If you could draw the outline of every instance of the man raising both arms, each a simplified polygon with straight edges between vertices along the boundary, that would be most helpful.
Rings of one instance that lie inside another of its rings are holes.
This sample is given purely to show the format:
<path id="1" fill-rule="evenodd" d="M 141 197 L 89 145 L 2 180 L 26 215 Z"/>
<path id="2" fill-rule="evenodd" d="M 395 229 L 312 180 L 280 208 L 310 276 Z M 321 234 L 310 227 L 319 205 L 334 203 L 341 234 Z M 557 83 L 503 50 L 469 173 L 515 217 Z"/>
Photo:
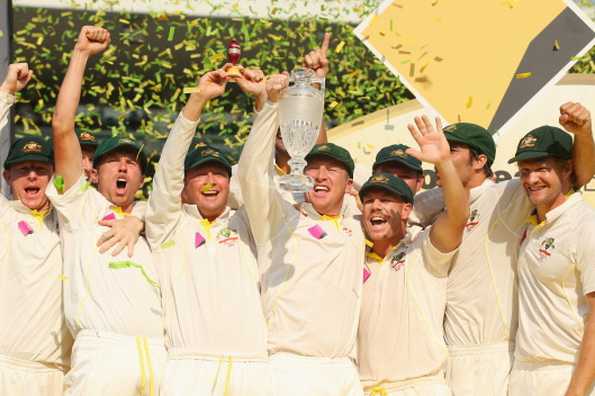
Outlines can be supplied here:
<path id="1" fill-rule="evenodd" d="M 37 136 L 24 136 L 12 145 L 4 165 L 4 176 L 16 200 L 8 201 L 0 194 L 0 395 L 23 396 L 62 396 L 64 372 L 68 369 L 72 340 L 66 328 L 62 306 L 62 260 L 56 215 L 44 192 L 53 172 L 51 143 Z M 25 63 L 9 65 L 7 76 L 0 88 L 0 130 L 8 122 L 8 109 L 15 99 L 14 95 L 26 86 L 32 74 Z"/>
<path id="2" fill-rule="evenodd" d="M 162 396 L 201 396 L 206 395 L 271 396 L 266 343 L 266 329 L 258 289 L 258 271 L 254 248 L 245 214 L 242 210 L 234 211 L 227 206 L 232 165 L 225 154 L 209 146 L 198 144 L 188 152 L 201 114 L 206 104 L 224 93 L 228 77 L 222 69 L 205 74 L 198 84 L 199 92 L 191 95 L 170 133 L 164 146 L 154 180 L 146 217 L 147 237 L 155 254 L 163 296 L 168 360 L 161 390 Z M 237 83 L 245 91 L 258 86 L 263 77 L 261 72 L 243 69 Z M 257 98 L 256 108 L 260 108 L 267 98 Z"/>
<path id="3" fill-rule="evenodd" d="M 85 25 L 81 31 L 59 94 L 52 124 L 53 128 L 56 175 L 48 191 L 48 195 L 59 213 L 63 247 L 65 254 L 64 272 L 67 279 L 64 292 L 64 306 L 67 324 L 75 339 L 71 370 L 65 378 L 65 395 L 123 395 L 153 395 L 157 392 L 161 372 L 165 363 L 165 349 L 163 343 L 163 323 L 160 293 L 149 247 L 145 240 L 131 237 L 127 240 L 128 254 L 119 253 L 115 256 L 98 250 L 94 241 L 107 229 L 97 222 L 107 223 L 124 218 L 140 231 L 142 224 L 136 217 L 144 218 L 144 206 L 134 200 L 135 194 L 142 185 L 148 162 L 136 142 L 116 137 L 104 140 L 95 153 L 94 163 L 98 178 L 97 190 L 91 187 L 85 178 L 81 164 L 81 148 L 75 132 L 75 116 L 80 98 L 86 64 L 90 57 L 105 51 L 111 38 L 105 29 Z"/>
<path id="4" fill-rule="evenodd" d="M 346 150 L 330 143 L 316 146 L 306 158 L 308 162 L 305 173 L 314 179 L 314 188 L 308 194 L 308 202 L 302 205 L 303 213 L 282 198 L 274 183 L 273 152 L 278 124 L 277 105 L 281 92 L 288 84 L 288 75 L 282 74 L 269 77 L 266 86 L 269 101 L 258 114 L 240 158 L 239 175 L 244 202 L 257 248 L 263 307 L 268 329 L 268 345 L 275 395 L 317 396 L 362 395 L 362 390 L 354 364 L 361 293 L 364 252 L 364 239 L 358 219 L 344 211 L 343 204 L 346 189 L 352 184 L 353 160 Z M 261 91 L 266 88 L 262 82 Z"/>

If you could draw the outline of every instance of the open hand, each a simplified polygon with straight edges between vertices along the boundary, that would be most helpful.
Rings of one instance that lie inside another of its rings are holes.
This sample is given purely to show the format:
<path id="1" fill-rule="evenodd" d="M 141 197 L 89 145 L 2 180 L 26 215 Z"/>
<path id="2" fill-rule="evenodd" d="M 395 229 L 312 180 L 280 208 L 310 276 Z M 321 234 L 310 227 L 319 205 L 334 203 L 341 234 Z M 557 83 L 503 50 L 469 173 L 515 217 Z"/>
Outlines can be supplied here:
<path id="1" fill-rule="evenodd" d="M 104 253 L 113 248 L 112 252 L 112 256 L 117 256 L 126 246 L 127 248 L 128 257 L 132 257 L 134 251 L 134 247 L 144 227 L 144 223 L 134 216 L 127 216 L 120 220 L 101 220 L 98 224 L 105 226 L 112 228 L 111 229 L 102 234 L 97 243 L 100 253 Z"/>
<path id="2" fill-rule="evenodd" d="M 415 125 L 408 124 L 408 128 L 411 134 L 418 144 L 421 150 L 410 148 L 406 150 L 408 154 L 424 162 L 437 164 L 450 158 L 450 147 L 444 135 L 441 122 L 439 118 L 435 119 L 436 125 L 435 129 L 428 117 L 424 115 L 421 117 L 415 117 Z"/>

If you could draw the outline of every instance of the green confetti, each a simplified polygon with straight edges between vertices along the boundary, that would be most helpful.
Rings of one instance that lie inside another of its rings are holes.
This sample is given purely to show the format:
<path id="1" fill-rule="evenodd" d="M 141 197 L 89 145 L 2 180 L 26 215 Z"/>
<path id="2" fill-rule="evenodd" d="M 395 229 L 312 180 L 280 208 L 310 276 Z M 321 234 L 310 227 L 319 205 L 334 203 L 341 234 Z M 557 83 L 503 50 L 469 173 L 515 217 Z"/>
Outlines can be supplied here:
<path id="1" fill-rule="evenodd" d="M 171 26 L 169 29 L 169 31 L 168 35 L 167 40 L 171 42 L 174 38 L 176 29 L 175 26 Z"/>

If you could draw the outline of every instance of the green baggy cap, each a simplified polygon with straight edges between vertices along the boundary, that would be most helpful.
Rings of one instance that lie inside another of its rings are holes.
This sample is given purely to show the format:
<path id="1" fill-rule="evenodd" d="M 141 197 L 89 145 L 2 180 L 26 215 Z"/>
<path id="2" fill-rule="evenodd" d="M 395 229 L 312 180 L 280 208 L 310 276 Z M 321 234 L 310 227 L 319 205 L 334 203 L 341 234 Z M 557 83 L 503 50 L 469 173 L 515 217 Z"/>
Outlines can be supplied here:
<path id="1" fill-rule="evenodd" d="M 24 137 L 17 139 L 11 146 L 7 157 L 4 163 L 4 167 L 6 169 L 15 164 L 27 161 L 37 161 L 51 164 L 53 161 L 53 149 L 50 141 L 38 136 L 24 136 Z"/>
<path id="2" fill-rule="evenodd" d="M 571 136 L 559 128 L 552 126 L 545 125 L 537 128 L 529 132 L 519 141 L 515 155 L 508 163 L 512 163 L 525 160 L 530 160 L 548 157 L 552 157 L 560 159 L 567 160 L 572 158 L 572 150 L 573 142 Z"/>
<path id="3" fill-rule="evenodd" d="M 397 162 L 409 168 L 419 172 L 423 172 L 422 164 L 420 160 L 407 154 L 406 150 L 410 147 L 402 144 L 394 144 L 389 146 L 383 147 L 378 153 L 375 160 L 373 167 L 374 171 L 379 165 L 392 162 Z"/>
<path id="4" fill-rule="evenodd" d="M 215 162 L 225 167 L 231 178 L 232 170 L 232 159 L 228 154 L 209 145 L 203 143 L 199 143 L 192 147 L 185 159 L 185 170 L 188 171 L 193 168 L 197 167 L 208 162 Z"/>
<path id="5" fill-rule="evenodd" d="M 117 136 L 104 139 L 97 147 L 93 161 L 93 166 L 97 168 L 102 159 L 107 155 L 114 152 L 129 150 L 136 152 L 142 170 L 145 175 L 149 174 L 149 164 L 146 156 L 143 150 L 143 145 L 138 143 L 138 142 L 125 137 Z"/>
<path id="6" fill-rule="evenodd" d="M 353 178 L 354 169 L 355 165 L 353 160 L 348 150 L 344 149 L 344 148 L 332 143 L 323 143 L 315 146 L 306 157 L 306 162 L 313 158 L 322 156 L 334 159 L 338 161 L 344 165 L 350 177 Z"/>
<path id="7" fill-rule="evenodd" d="M 401 198 L 404 202 L 413 203 L 413 193 L 407 184 L 403 180 L 398 177 L 388 173 L 379 173 L 381 174 L 374 175 L 367 180 L 361 188 L 359 192 L 360 199 L 363 201 L 366 193 L 373 189 L 382 189 Z"/>
<path id="8" fill-rule="evenodd" d="M 488 166 L 492 165 L 495 159 L 496 153 L 496 146 L 491 133 L 483 127 L 475 124 L 461 122 L 463 123 L 455 123 L 444 128 L 445 137 L 449 143 L 452 142 L 467 145 L 477 153 L 486 155 L 488 162 Z"/>

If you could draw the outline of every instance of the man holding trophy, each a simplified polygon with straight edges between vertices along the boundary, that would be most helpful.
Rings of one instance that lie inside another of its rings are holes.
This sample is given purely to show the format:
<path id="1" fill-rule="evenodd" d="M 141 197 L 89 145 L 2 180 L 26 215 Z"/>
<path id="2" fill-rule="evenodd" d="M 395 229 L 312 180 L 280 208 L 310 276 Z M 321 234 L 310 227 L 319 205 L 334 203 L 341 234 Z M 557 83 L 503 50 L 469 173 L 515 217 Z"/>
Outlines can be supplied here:
<path id="1" fill-rule="evenodd" d="M 282 91 L 288 87 L 289 79 L 287 73 L 272 76 L 260 86 L 267 91 L 268 101 L 257 115 L 240 159 L 239 177 L 246 210 L 257 249 L 263 309 L 268 328 L 268 348 L 275 395 L 363 395 L 354 361 L 356 353 L 356 338 L 361 298 L 362 276 L 365 245 L 359 219 L 341 212 L 346 189 L 352 185 L 353 160 L 347 151 L 335 145 L 320 145 L 308 156 L 315 143 L 322 119 L 323 83 L 311 84 L 315 79 L 311 71 L 302 69 L 292 72 L 293 86 L 282 95 Z M 293 191 L 307 191 L 308 201 L 299 210 L 283 199 L 274 182 L 273 151 L 279 120 L 286 148 L 291 155 L 292 174 L 283 184 Z M 307 164 L 306 175 L 301 172 Z"/>

